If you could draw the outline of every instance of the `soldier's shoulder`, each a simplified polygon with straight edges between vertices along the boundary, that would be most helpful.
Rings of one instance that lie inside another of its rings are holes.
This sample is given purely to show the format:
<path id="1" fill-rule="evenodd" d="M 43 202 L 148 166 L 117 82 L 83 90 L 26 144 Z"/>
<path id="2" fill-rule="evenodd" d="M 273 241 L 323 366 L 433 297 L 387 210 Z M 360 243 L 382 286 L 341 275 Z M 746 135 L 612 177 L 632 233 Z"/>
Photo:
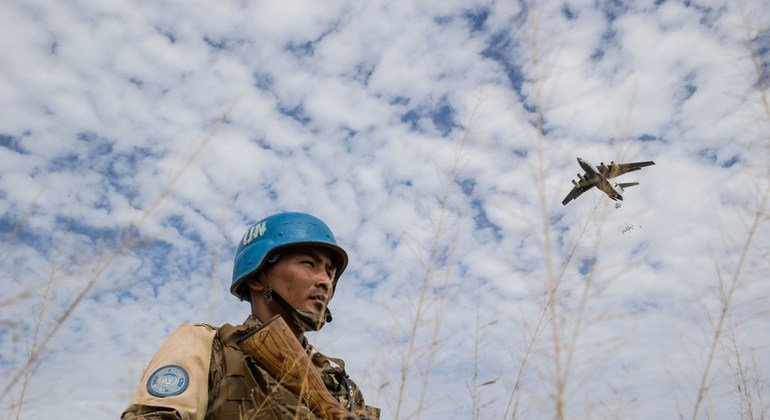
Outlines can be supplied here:
<path id="1" fill-rule="evenodd" d="M 164 365 L 171 364 L 183 366 L 189 360 L 208 360 L 211 354 L 214 338 L 216 333 L 216 329 L 204 324 L 193 324 L 191 323 L 182 325 L 169 335 L 157 350 L 151 365 L 157 365 L 156 368 Z"/>
<path id="2" fill-rule="evenodd" d="M 213 326 L 209 324 L 201 323 L 195 323 L 191 324 L 185 324 L 182 326 L 186 325 L 190 325 L 194 328 L 202 328 L 206 330 L 208 332 L 216 332 L 218 328 Z"/>
<path id="3" fill-rule="evenodd" d="M 187 323 L 182 325 L 169 336 L 167 341 L 173 341 L 178 343 L 180 341 L 212 341 L 218 329 L 208 324 L 198 323 Z"/>

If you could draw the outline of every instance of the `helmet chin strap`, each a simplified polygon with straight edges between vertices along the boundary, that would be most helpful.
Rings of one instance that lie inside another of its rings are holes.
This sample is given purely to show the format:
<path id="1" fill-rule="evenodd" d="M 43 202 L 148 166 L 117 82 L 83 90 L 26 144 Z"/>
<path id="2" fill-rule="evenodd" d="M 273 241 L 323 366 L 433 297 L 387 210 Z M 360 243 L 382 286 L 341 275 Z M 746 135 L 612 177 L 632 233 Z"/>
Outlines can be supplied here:
<path id="1" fill-rule="evenodd" d="M 323 314 L 307 311 L 299 310 L 293 307 L 280 296 L 277 292 L 273 290 L 269 280 L 263 270 L 259 272 L 259 280 L 263 287 L 264 291 L 263 293 L 268 304 L 272 304 L 274 300 L 290 317 L 299 330 L 303 332 L 318 331 L 328 322 L 332 322 L 332 316 L 330 311 L 327 306 Z"/>

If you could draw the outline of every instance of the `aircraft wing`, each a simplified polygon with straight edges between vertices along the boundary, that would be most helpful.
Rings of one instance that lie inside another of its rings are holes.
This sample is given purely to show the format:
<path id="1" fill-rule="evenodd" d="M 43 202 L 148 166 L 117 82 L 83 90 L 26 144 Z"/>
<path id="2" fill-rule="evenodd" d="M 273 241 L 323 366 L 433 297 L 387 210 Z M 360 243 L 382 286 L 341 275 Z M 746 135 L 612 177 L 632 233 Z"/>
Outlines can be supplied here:
<path id="1" fill-rule="evenodd" d="M 606 167 L 607 169 L 603 171 L 606 178 L 613 178 L 624 174 L 630 172 L 639 170 L 644 167 L 656 164 L 652 161 L 645 161 L 643 162 L 620 163 L 618 164 L 612 163 L 610 166 Z"/>
<path id="2" fill-rule="evenodd" d="M 592 183 L 580 182 L 572 188 L 572 189 L 564 199 L 563 198 L 562 204 L 565 205 L 572 200 L 576 198 L 586 191 L 592 188 L 596 184 Z"/>

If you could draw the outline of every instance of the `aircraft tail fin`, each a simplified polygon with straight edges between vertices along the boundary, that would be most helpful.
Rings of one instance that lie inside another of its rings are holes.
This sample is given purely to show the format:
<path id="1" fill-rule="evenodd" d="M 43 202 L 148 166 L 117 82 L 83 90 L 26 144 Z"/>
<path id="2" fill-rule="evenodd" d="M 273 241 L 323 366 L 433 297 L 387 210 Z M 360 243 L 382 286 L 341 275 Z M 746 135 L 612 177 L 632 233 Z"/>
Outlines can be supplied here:
<path id="1" fill-rule="evenodd" d="M 631 182 L 629 183 L 622 183 L 618 184 L 621 188 L 625 189 L 625 188 L 637 185 L 639 185 L 639 182 Z"/>

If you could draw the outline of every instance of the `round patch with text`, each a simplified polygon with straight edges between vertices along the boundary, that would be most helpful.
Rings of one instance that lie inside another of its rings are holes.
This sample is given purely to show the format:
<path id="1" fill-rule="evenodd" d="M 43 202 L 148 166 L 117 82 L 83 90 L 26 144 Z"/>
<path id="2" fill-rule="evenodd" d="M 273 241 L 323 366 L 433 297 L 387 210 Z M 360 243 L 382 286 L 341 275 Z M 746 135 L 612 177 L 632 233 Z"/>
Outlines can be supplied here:
<path id="1" fill-rule="evenodd" d="M 150 376 L 147 383 L 147 389 L 150 394 L 157 397 L 166 397 L 178 395 L 185 391 L 189 384 L 189 376 L 185 369 L 176 365 L 166 365 L 154 371 Z"/>

